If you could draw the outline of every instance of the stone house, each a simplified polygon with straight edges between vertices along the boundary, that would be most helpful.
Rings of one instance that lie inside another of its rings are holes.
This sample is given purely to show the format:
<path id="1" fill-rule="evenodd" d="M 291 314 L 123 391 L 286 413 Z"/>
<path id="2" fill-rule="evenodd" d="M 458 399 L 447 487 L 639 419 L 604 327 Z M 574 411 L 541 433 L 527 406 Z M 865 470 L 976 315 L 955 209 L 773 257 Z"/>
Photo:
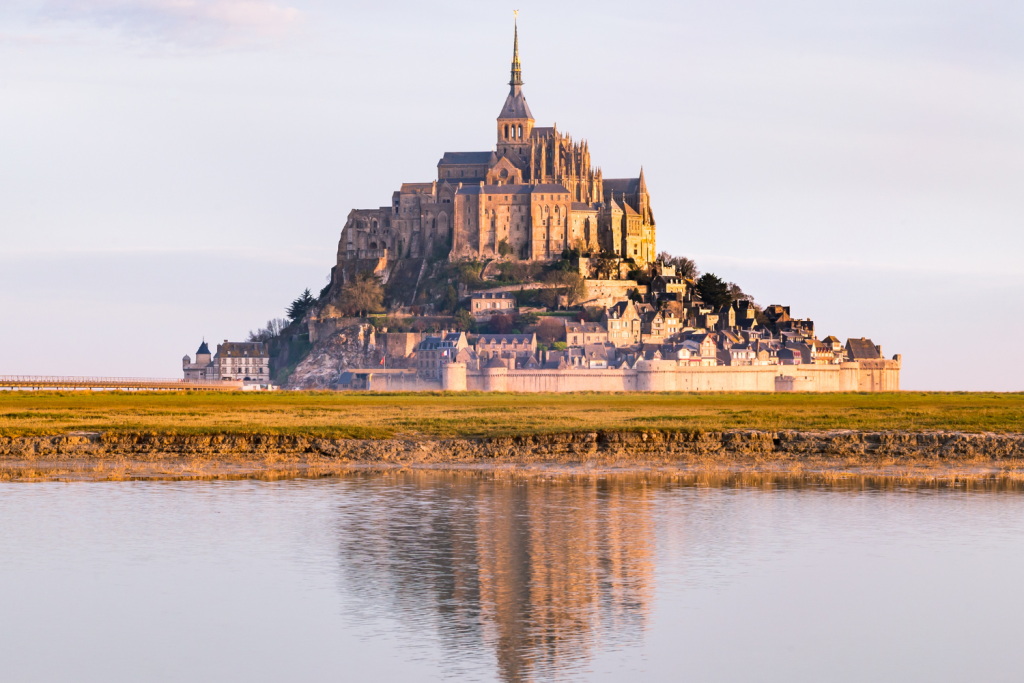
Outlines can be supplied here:
<path id="1" fill-rule="evenodd" d="M 519 312 L 514 294 L 510 292 L 474 292 L 470 297 L 470 312 L 476 317 L 488 317 L 500 314 L 514 316 Z"/>
<path id="2" fill-rule="evenodd" d="M 652 279 L 650 284 L 651 292 L 659 294 L 672 294 L 685 296 L 687 289 L 687 281 L 682 278 L 658 274 Z"/>
<path id="3" fill-rule="evenodd" d="M 681 320 L 668 308 L 656 309 L 646 304 L 643 312 L 641 330 L 643 334 L 653 342 L 661 342 L 673 336 L 681 331 Z"/>
<path id="4" fill-rule="evenodd" d="M 628 346 L 640 342 L 642 331 L 642 320 L 636 304 L 630 300 L 617 303 L 613 306 L 606 309 L 602 317 L 602 324 L 608 332 L 608 340 L 617 347 Z"/>
<path id="5" fill-rule="evenodd" d="M 194 364 L 188 355 L 185 355 L 182 360 L 184 376 L 185 380 L 201 381 L 214 379 L 215 372 L 212 359 L 212 355 L 204 339 L 196 353 L 196 360 Z"/>
<path id="6" fill-rule="evenodd" d="M 536 354 L 537 346 L 537 337 L 535 333 L 529 334 L 481 335 L 477 338 L 474 348 L 478 357 L 485 361 L 495 356 L 502 358 L 513 358 L 525 360 Z"/>
<path id="7" fill-rule="evenodd" d="M 583 346 L 589 344 L 602 344 L 608 341 L 608 331 L 599 323 L 564 320 L 564 340 L 567 345 L 572 346 Z"/>
<path id="8" fill-rule="evenodd" d="M 223 344 L 218 344 L 216 353 L 213 357 L 212 364 L 214 373 L 212 379 L 239 380 L 254 384 L 270 384 L 269 363 L 269 350 L 266 344 L 259 342 L 230 342 L 225 340 Z"/>
<path id="9" fill-rule="evenodd" d="M 415 362 L 418 375 L 423 379 L 440 380 L 442 365 L 455 361 L 460 351 L 469 347 L 465 332 L 450 332 L 437 336 L 427 336 L 420 343 L 417 349 Z"/>

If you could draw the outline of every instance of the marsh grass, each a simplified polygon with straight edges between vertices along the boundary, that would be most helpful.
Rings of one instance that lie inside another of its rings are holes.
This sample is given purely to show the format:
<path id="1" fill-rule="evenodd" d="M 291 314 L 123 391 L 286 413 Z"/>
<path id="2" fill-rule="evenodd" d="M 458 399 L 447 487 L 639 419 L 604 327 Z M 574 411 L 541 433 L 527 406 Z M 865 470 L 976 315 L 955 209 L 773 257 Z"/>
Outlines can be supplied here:
<path id="1" fill-rule="evenodd" d="M 321 392 L 231 393 L 0 392 L 0 435 L 8 437 L 90 431 L 172 434 L 289 434 L 333 438 L 385 438 L 409 433 L 439 437 L 519 435 L 575 431 L 666 429 L 711 430 L 732 429 L 869 430 L 946 430 L 1008 432 L 1024 432 L 1024 394 L 980 393 L 796 394 L 717 393 L 713 394 L 526 394 L 445 393 L 387 394 Z"/>

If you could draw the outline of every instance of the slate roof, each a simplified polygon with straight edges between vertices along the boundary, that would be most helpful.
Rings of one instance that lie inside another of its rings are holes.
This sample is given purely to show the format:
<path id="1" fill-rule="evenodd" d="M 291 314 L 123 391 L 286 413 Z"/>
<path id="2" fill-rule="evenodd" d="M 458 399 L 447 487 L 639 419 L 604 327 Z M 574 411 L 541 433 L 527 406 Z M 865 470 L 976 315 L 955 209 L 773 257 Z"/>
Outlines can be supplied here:
<path id="1" fill-rule="evenodd" d="M 559 184 L 553 184 L 547 183 L 545 184 L 538 184 L 532 186 L 534 193 L 563 193 L 568 194 L 569 190 Z"/>
<path id="2" fill-rule="evenodd" d="M 268 357 L 269 355 L 265 344 L 261 342 L 226 342 L 218 347 L 217 357 Z"/>
<path id="3" fill-rule="evenodd" d="M 564 321 L 566 333 L 589 334 L 607 334 L 606 329 L 600 323 L 594 322 L 583 322 L 568 320 Z"/>
<path id="4" fill-rule="evenodd" d="M 847 339 L 847 345 L 848 355 L 851 361 L 866 359 L 879 359 L 880 357 L 877 348 L 871 340 L 863 338 L 855 339 Z"/>
<path id="5" fill-rule="evenodd" d="M 485 194 L 529 194 L 532 190 L 531 186 L 527 185 L 518 184 L 514 185 L 485 185 L 483 189 Z"/>
<path id="6" fill-rule="evenodd" d="M 512 292 L 488 292 L 475 292 L 471 295 L 470 299 L 511 299 L 516 298 Z"/>
<path id="7" fill-rule="evenodd" d="M 554 135 L 555 131 L 554 127 L 536 127 L 536 126 L 532 128 L 531 134 L 530 138 L 536 138 L 549 137 Z"/>
<path id="8" fill-rule="evenodd" d="M 485 366 L 485 368 L 507 368 L 508 366 L 496 355 L 491 357 L 489 361 Z"/>
<path id="9" fill-rule="evenodd" d="M 604 179 L 602 183 L 605 195 L 608 196 L 609 192 L 632 194 L 636 193 L 639 187 L 639 178 L 625 178 L 621 179 Z"/>
<path id="10" fill-rule="evenodd" d="M 511 334 L 499 335 L 481 335 L 477 340 L 477 345 L 482 344 L 499 344 L 503 342 L 507 343 L 532 344 L 535 334 Z"/>
<path id="11" fill-rule="evenodd" d="M 207 344 L 204 339 L 196 353 L 197 355 L 204 354 L 211 354 Z"/>
<path id="12" fill-rule="evenodd" d="M 597 208 L 590 205 L 590 204 L 578 202 L 571 202 L 571 209 L 574 211 L 591 211 L 596 212 Z"/>
<path id="13" fill-rule="evenodd" d="M 533 117 L 525 98 L 520 88 L 513 86 L 499 114 L 498 119 L 526 119 L 533 120 Z"/>
<path id="14" fill-rule="evenodd" d="M 448 165 L 489 164 L 492 158 L 497 158 L 493 151 L 487 151 L 483 152 L 445 152 L 441 160 L 439 160 L 438 165 Z"/>

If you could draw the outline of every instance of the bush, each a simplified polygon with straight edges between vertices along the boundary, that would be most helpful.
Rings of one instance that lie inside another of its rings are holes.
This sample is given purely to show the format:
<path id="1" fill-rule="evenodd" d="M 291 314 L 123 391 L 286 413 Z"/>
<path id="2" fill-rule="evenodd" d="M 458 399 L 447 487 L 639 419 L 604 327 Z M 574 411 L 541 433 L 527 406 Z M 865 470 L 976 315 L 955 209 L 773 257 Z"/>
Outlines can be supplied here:
<path id="1" fill-rule="evenodd" d="M 557 351 L 565 351 L 568 347 L 568 343 L 559 341 L 553 343 L 552 348 Z"/>
<path id="2" fill-rule="evenodd" d="M 512 254 L 513 250 L 511 246 L 508 243 L 506 239 L 502 239 L 499 243 L 498 248 L 499 254 L 504 257 Z"/>

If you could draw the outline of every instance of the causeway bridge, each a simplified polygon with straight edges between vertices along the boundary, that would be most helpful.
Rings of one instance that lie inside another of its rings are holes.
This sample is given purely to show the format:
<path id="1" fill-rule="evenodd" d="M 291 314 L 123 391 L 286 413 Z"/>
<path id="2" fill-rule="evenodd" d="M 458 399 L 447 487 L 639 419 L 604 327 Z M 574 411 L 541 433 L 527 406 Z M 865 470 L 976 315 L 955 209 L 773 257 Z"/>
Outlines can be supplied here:
<path id="1" fill-rule="evenodd" d="M 201 380 L 160 378 L 67 376 L 0 375 L 0 390 L 96 390 L 155 391 L 235 391 L 251 389 L 239 380 Z M 259 389 L 257 384 L 252 389 Z"/>

